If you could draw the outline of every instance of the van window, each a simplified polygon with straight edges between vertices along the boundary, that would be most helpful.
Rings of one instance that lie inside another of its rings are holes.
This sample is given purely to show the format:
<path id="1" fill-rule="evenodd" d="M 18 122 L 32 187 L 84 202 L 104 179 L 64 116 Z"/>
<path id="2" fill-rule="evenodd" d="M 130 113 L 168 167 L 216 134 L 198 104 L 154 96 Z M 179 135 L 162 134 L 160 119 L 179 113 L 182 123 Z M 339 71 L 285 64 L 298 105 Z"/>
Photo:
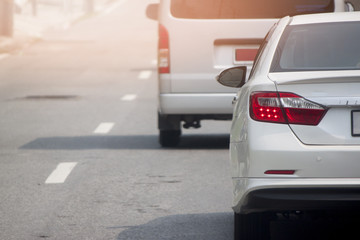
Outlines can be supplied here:
<path id="1" fill-rule="evenodd" d="M 288 15 L 292 16 L 302 14 L 313 13 L 334 12 L 334 0 L 252 0 L 171 0 L 171 12 L 173 16 L 177 18 L 196 19 L 242 19 L 265 18 L 280 18 Z"/>

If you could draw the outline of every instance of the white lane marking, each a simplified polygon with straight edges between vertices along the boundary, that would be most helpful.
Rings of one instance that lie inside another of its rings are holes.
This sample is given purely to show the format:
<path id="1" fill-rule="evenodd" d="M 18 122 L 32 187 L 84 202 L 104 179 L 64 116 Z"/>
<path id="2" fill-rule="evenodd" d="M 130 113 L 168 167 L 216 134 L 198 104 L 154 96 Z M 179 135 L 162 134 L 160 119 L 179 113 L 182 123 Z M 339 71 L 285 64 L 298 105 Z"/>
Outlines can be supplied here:
<path id="1" fill-rule="evenodd" d="M 0 60 L 2 60 L 10 56 L 9 54 L 3 53 L 5 54 L 0 54 Z"/>
<path id="2" fill-rule="evenodd" d="M 77 164 L 77 162 L 65 162 L 58 164 L 58 165 L 55 170 L 51 173 L 45 182 L 45 184 L 53 184 L 64 183 L 66 179 Z"/>
<path id="3" fill-rule="evenodd" d="M 119 1 L 107 8 L 103 11 L 102 15 L 105 16 L 103 15 L 108 15 L 117 8 L 119 7 L 127 1 L 128 0 L 119 0 Z"/>
<path id="4" fill-rule="evenodd" d="M 139 79 L 149 79 L 151 77 L 152 73 L 152 71 L 147 70 L 145 71 L 141 71 L 138 76 Z"/>
<path id="5" fill-rule="evenodd" d="M 114 124 L 115 123 L 108 122 L 104 122 L 106 123 L 101 123 L 94 131 L 95 134 L 105 134 L 109 133 L 112 128 L 113 128 Z"/>
<path id="6" fill-rule="evenodd" d="M 128 95 L 124 95 L 121 99 L 123 101 L 132 101 L 136 99 L 137 97 L 137 95 L 133 94 L 126 94 Z"/>

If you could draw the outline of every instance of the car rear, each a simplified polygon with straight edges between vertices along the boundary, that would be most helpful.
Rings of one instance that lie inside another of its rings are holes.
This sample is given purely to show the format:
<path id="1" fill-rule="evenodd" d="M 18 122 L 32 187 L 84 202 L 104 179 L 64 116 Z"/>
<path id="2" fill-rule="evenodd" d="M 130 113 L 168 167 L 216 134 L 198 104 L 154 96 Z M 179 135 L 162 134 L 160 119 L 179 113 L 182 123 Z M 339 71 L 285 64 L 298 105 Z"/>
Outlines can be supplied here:
<path id="1" fill-rule="evenodd" d="M 336 209 L 360 209 L 360 116 L 360 51 L 358 47 L 360 36 L 360 14 L 328 14 L 312 16 L 293 17 L 284 31 L 277 47 L 268 51 L 275 56 L 269 69 L 269 73 L 261 88 L 255 84 L 246 91 L 249 104 L 247 120 L 240 125 L 238 132 L 235 131 L 232 143 L 232 159 L 242 159 L 233 171 L 233 176 L 242 176 L 235 180 L 236 189 L 235 210 L 239 212 L 305 210 Z M 247 136 L 241 134 L 245 123 L 248 130 Z M 242 119 L 245 115 L 241 113 L 236 118 Z"/>

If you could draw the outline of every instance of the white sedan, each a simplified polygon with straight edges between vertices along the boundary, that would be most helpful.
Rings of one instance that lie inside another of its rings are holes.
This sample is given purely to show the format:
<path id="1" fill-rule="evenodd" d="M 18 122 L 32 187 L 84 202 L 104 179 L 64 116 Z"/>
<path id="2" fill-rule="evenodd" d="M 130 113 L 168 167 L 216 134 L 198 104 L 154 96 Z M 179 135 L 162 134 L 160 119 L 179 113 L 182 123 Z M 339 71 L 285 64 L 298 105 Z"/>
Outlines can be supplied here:
<path id="1" fill-rule="evenodd" d="M 246 67 L 238 67 L 225 70 L 218 77 L 219 82 L 227 86 L 240 88 L 235 101 L 230 141 L 230 154 L 234 195 L 233 207 L 235 215 L 235 239 L 267 239 L 269 235 L 269 220 L 281 213 L 289 215 L 321 210 L 360 210 L 360 12 L 352 13 L 333 13 L 306 15 L 282 18 L 270 31 L 259 50 L 248 81 L 246 82 Z"/>

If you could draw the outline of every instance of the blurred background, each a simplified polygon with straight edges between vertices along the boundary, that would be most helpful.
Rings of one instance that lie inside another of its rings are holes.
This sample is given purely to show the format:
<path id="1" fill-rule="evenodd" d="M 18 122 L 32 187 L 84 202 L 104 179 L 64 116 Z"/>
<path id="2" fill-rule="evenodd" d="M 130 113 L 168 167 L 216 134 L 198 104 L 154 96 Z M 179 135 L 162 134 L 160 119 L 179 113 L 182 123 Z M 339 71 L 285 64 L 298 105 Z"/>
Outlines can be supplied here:
<path id="1" fill-rule="evenodd" d="M 70 24 L 81 19 L 95 14 L 113 2 L 120 2 L 117 0 L 0 0 L 0 53 L 9 51 L 20 41 L 24 41 L 24 38 L 33 38 L 40 37 L 40 33 L 45 29 L 51 26 L 55 26 L 61 25 L 64 29 L 68 28 Z"/>
<path id="2" fill-rule="evenodd" d="M 24 34 L 36 37 L 45 27 L 57 25 L 61 23 L 65 29 L 74 21 L 76 21 L 84 17 L 95 14 L 97 12 L 101 11 L 103 7 L 110 4 L 113 2 L 121 2 L 121 0 L 0 0 L 0 53 L 12 47 L 9 38 L 13 38 L 15 34 L 17 38 L 21 38 Z M 360 0 L 349 0 L 348 2 L 352 3 L 355 10 L 360 11 Z"/>

